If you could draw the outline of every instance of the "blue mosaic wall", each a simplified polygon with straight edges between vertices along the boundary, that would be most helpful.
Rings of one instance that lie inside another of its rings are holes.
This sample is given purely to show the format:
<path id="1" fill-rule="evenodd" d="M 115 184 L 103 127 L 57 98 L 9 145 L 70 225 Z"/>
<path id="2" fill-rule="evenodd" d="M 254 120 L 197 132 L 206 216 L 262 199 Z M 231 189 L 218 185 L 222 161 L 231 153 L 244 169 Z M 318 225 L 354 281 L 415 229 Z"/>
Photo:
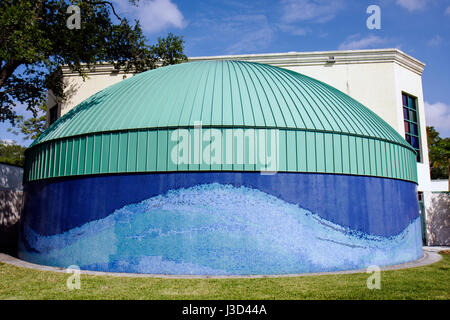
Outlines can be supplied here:
<path id="1" fill-rule="evenodd" d="M 19 258 L 36 263 L 64 267 L 75 264 L 84 269 L 103 271 L 173 274 L 234 275 L 261 274 L 278 274 L 329 271 L 365 268 L 369 265 L 390 265 L 415 260 L 422 256 L 421 230 L 415 184 L 409 182 L 391 179 L 342 175 L 290 173 L 280 173 L 270 176 L 257 173 L 198 172 L 194 173 L 178 173 L 96 176 L 49 180 L 29 183 L 25 186 L 25 211 L 22 219 Z"/>

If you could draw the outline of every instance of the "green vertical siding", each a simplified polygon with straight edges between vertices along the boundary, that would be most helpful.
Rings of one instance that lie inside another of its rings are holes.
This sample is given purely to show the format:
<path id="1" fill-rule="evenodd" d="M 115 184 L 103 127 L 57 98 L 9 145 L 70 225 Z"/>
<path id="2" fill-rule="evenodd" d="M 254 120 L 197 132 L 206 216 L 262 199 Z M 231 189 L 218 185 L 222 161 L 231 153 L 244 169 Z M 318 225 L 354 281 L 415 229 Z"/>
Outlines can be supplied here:
<path id="1" fill-rule="evenodd" d="M 177 163 L 172 161 L 172 153 L 179 154 L 181 139 L 176 130 L 140 130 L 88 135 L 42 143 L 27 151 L 27 158 L 25 180 L 29 181 L 64 176 L 116 173 L 139 172 L 206 171 L 259 171 L 264 169 L 269 157 L 274 154 L 278 166 L 275 171 L 284 172 L 312 172 L 386 177 L 413 181 L 417 180 L 415 156 L 413 149 L 387 141 L 377 140 L 373 138 L 334 133 L 296 130 L 278 130 L 278 153 L 271 149 L 269 129 L 254 129 L 232 128 L 213 128 L 222 138 L 217 145 L 220 150 L 222 162 L 211 164 L 214 155 L 204 151 L 209 146 L 210 153 L 213 139 L 206 135 L 208 128 L 203 128 L 203 150 L 197 150 L 199 163 L 194 163 L 194 128 L 188 128 L 188 146 L 185 151 L 190 152 L 191 161 L 187 163 Z M 227 145 L 227 135 L 233 137 L 231 145 Z M 260 161 L 261 153 L 266 156 Z M 265 150 L 261 150 L 261 141 Z"/>

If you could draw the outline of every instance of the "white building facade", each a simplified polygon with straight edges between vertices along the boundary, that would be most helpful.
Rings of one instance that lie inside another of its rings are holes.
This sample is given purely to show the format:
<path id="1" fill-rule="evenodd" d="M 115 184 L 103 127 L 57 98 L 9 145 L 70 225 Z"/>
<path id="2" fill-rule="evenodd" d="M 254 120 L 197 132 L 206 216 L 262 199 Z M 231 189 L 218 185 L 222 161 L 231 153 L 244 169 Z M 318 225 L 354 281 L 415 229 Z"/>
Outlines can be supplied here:
<path id="1" fill-rule="evenodd" d="M 425 64 L 397 49 L 373 50 L 332 51 L 318 52 L 296 52 L 269 54 L 254 54 L 225 56 L 191 57 L 188 61 L 213 60 L 241 60 L 268 64 L 288 69 L 314 78 L 330 85 L 344 92 L 370 109 L 387 122 L 417 150 L 418 194 L 426 222 L 428 208 L 431 208 L 432 190 L 430 177 L 423 92 L 422 85 L 422 75 Z M 52 122 L 93 94 L 132 75 L 114 69 L 113 65 L 101 65 L 88 72 L 88 78 L 84 80 L 77 73 L 73 73 L 67 68 L 63 68 L 63 77 L 65 84 L 65 101 L 59 101 L 49 92 L 48 103 L 48 123 Z M 429 238 L 429 230 L 425 238 Z"/>

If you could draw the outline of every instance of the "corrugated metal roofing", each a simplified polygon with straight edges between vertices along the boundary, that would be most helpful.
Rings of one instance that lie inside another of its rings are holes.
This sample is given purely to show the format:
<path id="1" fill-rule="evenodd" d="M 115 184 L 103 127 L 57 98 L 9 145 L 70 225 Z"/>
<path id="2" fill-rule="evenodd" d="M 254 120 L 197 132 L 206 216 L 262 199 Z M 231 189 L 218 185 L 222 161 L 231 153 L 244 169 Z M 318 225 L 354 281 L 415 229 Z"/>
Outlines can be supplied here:
<path id="1" fill-rule="evenodd" d="M 169 66 L 142 73 L 103 90 L 83 102 L 60 119 L 35 141 L 33 145 L 54 139 L 96 132 L 149 128 L 182 127 L 193 126 L 194 121 L 201 121 L 203 126 L 229 126 L 266 127 L 308 129 L 342 132 L 380 138 L 406 145 L 406 141 L 380 118 L 362 105 L 343 93 L 323 83 L 308 77 L 285 69 L 257 63 L 234 61 L 202 61 Z"/>
<path id="2" fill-rule="evenodd" d="M 168 160 L 171 145 L 170 134 L 175 128 L 186 128 L 192 130 L 196 121 L 201 121 L 203 128 L 211 127 L 225 131 L 232 128 L 279 129 L 281 139 L 278 171 L 346 173 L 390 177 L 416 181 L 415 153 L 407 142 L 390 126 L 370 110 L 340 91 L 319 81 L 292 71 L 268 65 L 241 61 L 200 61 L 164 67 L 142 73 L 107 88 L 92 96 L 70 111 L 51 126 L 32 144 L 28 154 L 28 173 L 25 178 L 32 180 L 60 176 L 98 173 L 197 170 L 258 170 L 258 166 L 247 166 L 235 163 L 220 165 L 171 165 Z M 122 161 L 116 153 L 124 154 Z M 65 169 L 61 171 L 61 160 Z M 84 167 L 80 169 L 80 160 Z"/>

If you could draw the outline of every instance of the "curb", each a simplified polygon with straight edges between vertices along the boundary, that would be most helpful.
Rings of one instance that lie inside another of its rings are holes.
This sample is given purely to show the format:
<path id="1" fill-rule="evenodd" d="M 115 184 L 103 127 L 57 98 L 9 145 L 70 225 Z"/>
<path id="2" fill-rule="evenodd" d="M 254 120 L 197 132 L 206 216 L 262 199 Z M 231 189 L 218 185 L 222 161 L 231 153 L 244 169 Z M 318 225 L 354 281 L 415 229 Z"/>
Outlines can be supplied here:
<path id="1" fill-rule="evenodd" d="M 183 275 L 146 274 L 130 273 L 102 272 L 98 271 L 81 270 L 81 274 L 100 276 L 127 277 L 156 278 L 175 279 L 241 279 L 264 278 L 300 277 L 309 276 L 332 275 L 347 274 L 362 273 L 366 273 L 367 269 L 359 269 L 353 270 L 331 272 L 305 273 L 299 274 L 266 275 L 226 275 L 222 276 Z M 423 248 L 423 257 L 415 261 L 396 265 L 381 267 L 381 271 L 398 270 L 419 267 L 429 265 L 437 262 L 441 260 L 442 256 L 438 254 L 435 250 L 430 250 L 427 248 Z M 6 254 L 0 253 L 0 262 L 1 262 L 19 267 L 43 271 L 50 271 L 54 272 L 67 273 L 65 268 L 40 265 L 27 262 Z"/>

